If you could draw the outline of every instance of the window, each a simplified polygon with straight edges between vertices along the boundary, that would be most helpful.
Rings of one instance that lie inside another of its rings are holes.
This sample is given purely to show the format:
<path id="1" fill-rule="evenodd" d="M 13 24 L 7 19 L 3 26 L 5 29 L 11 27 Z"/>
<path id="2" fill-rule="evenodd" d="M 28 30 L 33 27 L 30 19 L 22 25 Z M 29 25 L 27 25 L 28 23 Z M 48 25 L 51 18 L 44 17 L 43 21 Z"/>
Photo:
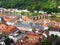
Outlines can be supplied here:
<path id="1" fill-rule="evenodd" d="M 37 19 L 38 21 L 38 16 Z"/>
<path id="2" fill-rule="evenodd" d="M 33 17 L 33 20 L 35 20 L 35 17 Z"/>

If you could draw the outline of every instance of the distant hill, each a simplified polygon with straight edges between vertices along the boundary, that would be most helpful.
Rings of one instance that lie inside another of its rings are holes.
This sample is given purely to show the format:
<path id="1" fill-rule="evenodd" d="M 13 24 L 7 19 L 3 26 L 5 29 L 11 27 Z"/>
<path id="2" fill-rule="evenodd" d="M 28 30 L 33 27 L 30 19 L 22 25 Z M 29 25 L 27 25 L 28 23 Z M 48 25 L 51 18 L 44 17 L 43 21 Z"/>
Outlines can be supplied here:
<path id="1" fill-rule="evenodd" d="M 59 4 L 60 4 L 60 0 L 0 0 L 0 7 L 11 8 L 26 9 L 31 10 L 45 10 L 45 11 L 49 9 L 51 10 L 54 9 L 53 11 L 56 11 Z"/>

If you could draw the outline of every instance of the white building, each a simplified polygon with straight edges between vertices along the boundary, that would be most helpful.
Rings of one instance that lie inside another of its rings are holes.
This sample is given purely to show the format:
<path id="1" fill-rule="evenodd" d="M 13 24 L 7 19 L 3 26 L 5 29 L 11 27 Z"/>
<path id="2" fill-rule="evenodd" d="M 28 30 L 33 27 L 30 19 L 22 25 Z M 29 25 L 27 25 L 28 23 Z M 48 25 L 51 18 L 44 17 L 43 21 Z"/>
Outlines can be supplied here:
<path id="1" fill-rule="evenodd" d="M 35 13 L 37 13 L 36 9 L 34 12 Z"/>
<path id="2" fill-rule="evenodd" d="M 0 11 L 5 11 L 7 9 L 3 8 L 0 8 Z"/>
<path id="3" fill-rule="evenodd" d="M 40 11 L 38 12 L 42 14 L 43 14 L 48 12 Z"/>
<path id="4" fill-rule="evenodd" d="M 57 7 L 60 8 L 60 6 Z"/>
<path id="5" fill-rule="evenodd" d="M 6 22 L 7 25 L 14 25 L 15 22 Z"/>
<path id="6" fill-rule="evenodd" d="M 18 29 L 15 33 L 14 31 L 14 34 L 9 35 L 9 39 L 11 39 L 16 43 L 25 37 L 26 37 L 26 34 L 21 34 L 21 33 Z"/>
<path id="7" fill-rule="evenodd" d="M 21 10 L 21 12 L 31 12 L 29 11 L 25 9 L 26 10 Z"/>
<path id="8" fill-rule="evenodd" d="M 51 36 L 51 34 L 58 35 L 56 36 L 60 37 L 60 32 L 58 31 L 49 31 L 49 36 Z"/>
<path id="9" fill-rule="evenodd" d="M 9 35 L 9 38 L 13 40 L 15 43 L 19 41 L 22 37 L 20 33 L 16 32 L 16 33 Z"/>
<path id="10" fill-rule="evenodd" d="M 8 12 L 14 12 L 18 9 L 7 9 Z"/>

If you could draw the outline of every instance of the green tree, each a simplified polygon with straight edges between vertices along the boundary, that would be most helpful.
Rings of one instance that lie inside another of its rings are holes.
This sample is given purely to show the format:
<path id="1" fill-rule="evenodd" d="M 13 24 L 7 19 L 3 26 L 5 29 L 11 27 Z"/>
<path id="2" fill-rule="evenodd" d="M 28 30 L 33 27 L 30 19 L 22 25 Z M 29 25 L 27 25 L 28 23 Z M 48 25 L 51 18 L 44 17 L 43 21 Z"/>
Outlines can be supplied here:
<path id="1" fill-rule="evenodd" d="M 58 4 L 59 6 L 60 2 L 59 0 L 0 0 L 0 7 L 11 8 L 26 9 L 31 10 L 31 11 L 35 10 L 40 11 L 38 10 L 43 10 L 49 12 L 49 13 L 54 12 L 58 11 L 57 10 L 59 11 L 60 9 L 59 10 L 58 9 Z"/>
<path id="2" fill-rule="evenodd" d="M 54 39 L 55 38 L 53 33 L 52 35 L 51 33 L 51 38 Z"/>
<path id="3" fill-rule="evenodd" d="M 59 36 L 55 35 L 55 39 L 59 38 L 57 37 Z"/>
<path id="4" fill-rule="evenodd" d="M 50 41 L 46 40 L 45 39 L 42 43 L 42 45 L 52 45 L 52 43 Z"/>
<path id="5" fill-rule="evenodd" d="M 39 42 L 37 42 L 33 45 L 40 45 Z"/>
<path id="6" fill-rule="evenodd" d="M 60 42 L 58 40 L 55 45 L 60 45 Z"/>

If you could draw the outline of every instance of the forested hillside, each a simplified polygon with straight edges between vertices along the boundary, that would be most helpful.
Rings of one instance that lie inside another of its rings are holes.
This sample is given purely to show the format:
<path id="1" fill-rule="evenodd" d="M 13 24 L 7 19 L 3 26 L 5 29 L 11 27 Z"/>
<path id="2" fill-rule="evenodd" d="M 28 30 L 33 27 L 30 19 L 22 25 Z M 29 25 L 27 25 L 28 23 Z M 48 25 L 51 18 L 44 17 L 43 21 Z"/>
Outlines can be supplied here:
<path id="1" fill-rule="evenodd" d="M 0 7 L 9 8 L 15 8 L 22 9 L 35 10 L 40 11 L 38 10 L 43 10 L 48 11 L 46 10 L 50 11 L 48 10 L 55 11 L 55 13 L 58 9 L 58 5 L 60 4 L 60 0 L 0 0 Z"/>

